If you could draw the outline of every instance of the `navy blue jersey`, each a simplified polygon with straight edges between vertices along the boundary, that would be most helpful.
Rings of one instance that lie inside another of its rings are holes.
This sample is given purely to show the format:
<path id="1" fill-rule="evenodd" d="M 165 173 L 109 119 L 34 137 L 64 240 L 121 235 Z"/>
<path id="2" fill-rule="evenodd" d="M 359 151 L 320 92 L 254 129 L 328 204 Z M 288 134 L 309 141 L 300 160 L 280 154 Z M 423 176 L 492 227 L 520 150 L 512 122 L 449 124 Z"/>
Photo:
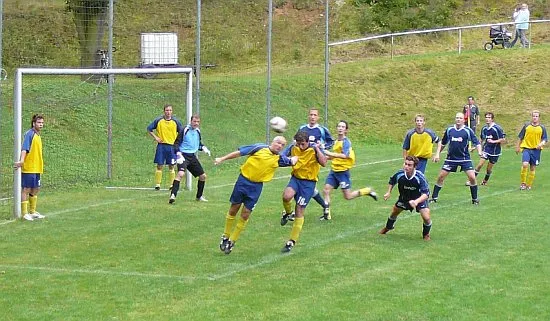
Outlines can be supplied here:
<path id="1" fill-rule="evenodd" d="M 317 124 L 312 127 L 308 124 L 305 124 L 300 127 L 298 131 L 302 131 L 307 133 L 309 138 L 309 142 L 319 142 L 323 144 L 323 148 L 328 150 L 331 149 L 334 144 L 334 140 L 326 127 L 321 126 Z"/>
<path id="2" fill-rule="evenodd" d="M 476 137 L 474 132 L 471 128 L 464 126 L 458 130 L 455 126 L 450 126 L 445 132 L 441 142 L 444 146 L 448 144 L 447 161 L 457 161 L 470 160 L 469 145 L 470 141 L 474 146 L 479 144 L 478 138 Z"/>
<path id="3" fill-rule="evenodd" d="M 501 155 L 501 143 L 491 143 L 487 142 L 487 138 L 488 139 L 496 140 L 507 137 L 503 129 L 498 124 L 494 123 L 491 126 L 487 125 L 484 126 L 481 131 L 481 140 L 484 141 L 483 152 L 490 156 L 497 156 Z"/>
<path id="4" fill-rule="evenodd" d="M 393 186 L 398 185 L 399 195 L 399 201 L 407 202 L 410 200 L 414 200 L 418 198 L 423 194 L 427 194 L 429 196 L 430 192 L 427 180 L 422 172 L 415 170 L 413 176 L 408 178 L 403 169 L 401 169 L 392 176 L 390 178 L 388 184 Z"/>

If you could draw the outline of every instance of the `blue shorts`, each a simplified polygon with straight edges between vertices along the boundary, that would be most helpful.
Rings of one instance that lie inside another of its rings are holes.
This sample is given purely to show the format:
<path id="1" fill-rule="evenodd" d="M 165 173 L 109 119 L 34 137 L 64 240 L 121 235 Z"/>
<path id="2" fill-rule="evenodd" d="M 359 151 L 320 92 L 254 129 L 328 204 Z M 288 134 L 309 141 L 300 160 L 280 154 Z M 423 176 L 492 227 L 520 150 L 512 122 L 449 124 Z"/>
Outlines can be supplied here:
<path id="1" fill-rule="evenodd" d="M 240 174 L 234 186 L 233 192 L 230 197 L 231 204 L 244 204 L 245 207 L 251 211 L 253 211 L 258 201 L 262 191 L 263 187 L 263 183 L 252 182 Z"/>
<path id="2" fill-rule="evenodd" d="M 457 161 L 453 161 L 453 162 L 446 160 L 445 159 L 444 165 L 443 163 L 442 170 L 449 172 L 456 172 L 460 165 L 461 171 L 473 170 L 474 169 L 473 164 L 471 160 Z"/>
<path id="3" fill-rule="evenodd" d="M 176 163 L 175 160 L 176 156 L 173 149 L 173 145 L 167 144 L 157 144 L 157 146 L 155 154 L 154 163 L 158 165 L 173 165 Z"/>
<path id="4" fill-rule="evenodd" d="M 489 160 L 490 163 L 495 164 L 498 162 L 499 156 L 492 156 L 488 154 L 485 152 L 484 151 L 481 157 L 482 159 Z"/>
<path id="5" fill-rule="evenodd" d="M 522 154 L 522 162 L 527 162 L 531 165 L 539 166 L 541 154 L 541 149 L 525 149 L 524 147 Z"/>
<path id="6" fill-rule="evenodd" d="M 295 199 L 297 205 L 305 208 L 310 200 L 313 196 L 315 190 L 316 182 L 314 181 L 299 179 L 291 175 L 291 178 L 287 186 L 292 188 L 296 192 L 294 196 L 294 201 Z"/>
<path id="7" fill-rule="evenodd" d="M 396 201 L 395 206 L 401 209 L 411 211 L 412 213 L 413 208 L 411 207 L 409 203 L 409 200 L 406 200 L 399 198 L 397 202 Z M 415 212 L 420 212 L 421 209 L 427 208 L 429 207 L 428 202 L 429 201 L 424 201 L 416 206 L 416 208 L 414 208 L 417 211 Z"/>
<path id="8" fill-rule="evenodd" d="M 41 174 L 35 173 L 22 173 L 21 178 L 21 184 L 22 188 L 39 188 L 41 185 L 40 178 Z"/>
<path id="9" fill-rule="evenodd" d="M 427 158 L 420 158 L 418 157 L 419 162 L 418 163 L 416 167 L 416 170 L 421 171 L 419 172 L 425 173 L 425 172 L 427 165 Z"/>
<path id="10" fill-rule="evenodd" d="M 350 171 L 348 170 L 340 172 L 335 172 L 331 170 L 328 175 L 325 181 L 325 184 L 331 185 L 332 187 L 336 189 L 339 187 L 344 190 L 345 189 L 350 189 L 351 187 L 351 182 Z"/>

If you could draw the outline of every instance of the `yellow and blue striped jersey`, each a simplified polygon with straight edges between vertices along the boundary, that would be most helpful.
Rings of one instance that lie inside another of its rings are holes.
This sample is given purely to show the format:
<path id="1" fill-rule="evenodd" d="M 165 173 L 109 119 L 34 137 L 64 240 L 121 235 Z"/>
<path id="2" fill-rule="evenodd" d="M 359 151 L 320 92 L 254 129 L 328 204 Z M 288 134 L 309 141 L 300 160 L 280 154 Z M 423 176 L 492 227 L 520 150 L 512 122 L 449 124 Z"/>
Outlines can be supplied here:
<path id="1" fill-rule="evenodd" d="M 183 130 L 183 126 L 179 120 L 174 117 L 169 120 L 164 119 L 162 116 L 155 119 L 147 128 L 148 132 L 151 132 L 156 129 L 157 135 L 164 143 L 172 145 L 176 139 L 179 132 Z"/>
<path id="2" fill-rule="evenodd" d="M 520 147 L 528 149 L 536 149 L 538 144 L 540 144 L 542 140 L 547 141 L 547 133 L 546 128 L 542 125 L 534 125 L 530 123 L 526 123 L 523 127 L 517 137 L 522 140 Z"/>
<path id="3" fill-rule="evenodd" d="M 240 156 L 249 155 L 247 159 L 240 169 L 243 176 L 249 180 L 256 183 L 263 182 L 267 182 L 272 180 L 276 169 L 279 167 L 291 166 L 290 158 L 274 153 L 270 150 L 268 145 L 262 144 L 253 144 L 239 147 Z"/>
<path id="4" fill-rule="evenodd" d="M 342 172 L 351 169 L 355 163 L 355 153 L 351 145 L 351 141 L 346 137 L 344 137 L 343 140 L 337 140 L 333 147 L 333 152 L 345 154 L 349 158 L 333 158 L 332 160 L 331 167 L 334 172 Z"/>
<path id="5" fill-rule="evenodd" d="M 31 129 L 26 132 L 24 136 L 24 140 L 22 146 L 22 150 L 26 150 L 26 156 L 24 162 L 22 166 L 22 173 L 42 174 L 44 168 L 42 148 L 42 141 L 40 135 L 33 129 Z"/>
<path id="6" fill-rule="evenodd" d="M 299 179 L 314 181 L 318 181 L 318 175 L 320 171 L 321 166 L 317 158 L 316 150 L 312 147 L 309 147 L 303 151 L 298 147 L 294 145 L 290 145 L 284 152 L 286 156 L 298 156 L 298 160 L 296 164 L 292 166 L 292 170 L 291 175 Z"/>
<path id="7" fill-rule="evenodd" d="M 415 156 L 419 158 L 431 158 L 432 155 L 433 143 L 438 143 L 440 139 L 432 130 L 426 128 L 422 133 L 418 133 L 414 128 L 408 131 L 405 137 L 402 148 L 407 151 L 407 155 Z"/>

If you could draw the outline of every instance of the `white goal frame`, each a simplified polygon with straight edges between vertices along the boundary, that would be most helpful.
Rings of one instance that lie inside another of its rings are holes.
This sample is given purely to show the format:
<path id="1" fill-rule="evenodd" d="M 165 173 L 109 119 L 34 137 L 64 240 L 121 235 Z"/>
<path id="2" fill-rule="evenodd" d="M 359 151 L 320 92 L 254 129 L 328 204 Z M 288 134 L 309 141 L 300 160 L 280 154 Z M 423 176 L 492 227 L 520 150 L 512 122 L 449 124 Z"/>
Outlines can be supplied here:
<path id="1" fill-rule="evenodd" d="M 108 127 L 109 143 L 112 134 L 111 130 L 112 110 L 112 91 L 115 74 L 132 74 L 136 75 L 145 74 L 183 74 L 187 76 L 186 97 L 186 121 L 189 120 L 192 114 L 192 81 L 194 69 L 189 67 L 175 67 L 173 68 L 163 68 L 145 69 L 139 68 L 117 69 L 74 69 L 52 68 L 20 68 L 16 70 L 14 81 L 14 132 L 13 159 L 14 163 L 19 161 L 21 153 L 22 133 L 22 104 L 23 78 L 25 74 L 34 75 L 108 75 L 109 95 L 108 101 L 109 105 L 108 117 L 109 121 Z M 21 168 L 14 169 L 13 186 L 14 207 L 13 210 L 15 220 L 21 218 Z M 191 190 L 191 177 L 187 170 L 186 185 L 187 189 Z M 110 155 L 111 149 L 110 144 L 108 155 Z M 111 171 L 109 166 L 108 171 Z"/>

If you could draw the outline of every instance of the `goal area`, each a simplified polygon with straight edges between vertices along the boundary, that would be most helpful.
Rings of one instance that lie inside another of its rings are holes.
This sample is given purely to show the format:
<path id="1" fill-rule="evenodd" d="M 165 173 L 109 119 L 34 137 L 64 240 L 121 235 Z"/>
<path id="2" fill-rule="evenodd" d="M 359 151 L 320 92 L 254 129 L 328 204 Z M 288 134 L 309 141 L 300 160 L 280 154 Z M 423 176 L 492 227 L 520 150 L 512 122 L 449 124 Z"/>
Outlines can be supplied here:
<path id="1" fill-rule="evenodd" d="M 147 133 L 147 127 L 154 119 L 162 116 L 165 104 L 173 105 L 174 116 L 185 125 L 193 113 L 192 88 L 193 68 L 177 68 L 81 69 L 25 68 L 17 69 L 14 80 L 13 125 L 13 162 L 19 161 L 23 136 L 30 127 L 33 114 L 43 114 L 45 121 L 41 135 L 43 143 L 44 171 L 41 181 L 43 189 L 84 188 L 91 186 L 103 186 L 152 189 L 155 166 L 153 162 L 156 143 Z M 12 190 L 14 218 L 21 218 L 21 168 L 14 170 Z M 169 187 L 167 167 L 165 167 L 163 189 Z M 157 74 L 154 80 L 146 79 L 139 75 Z M 6 199 L 10 191 L 3 190 L 2 195 Z"/>

